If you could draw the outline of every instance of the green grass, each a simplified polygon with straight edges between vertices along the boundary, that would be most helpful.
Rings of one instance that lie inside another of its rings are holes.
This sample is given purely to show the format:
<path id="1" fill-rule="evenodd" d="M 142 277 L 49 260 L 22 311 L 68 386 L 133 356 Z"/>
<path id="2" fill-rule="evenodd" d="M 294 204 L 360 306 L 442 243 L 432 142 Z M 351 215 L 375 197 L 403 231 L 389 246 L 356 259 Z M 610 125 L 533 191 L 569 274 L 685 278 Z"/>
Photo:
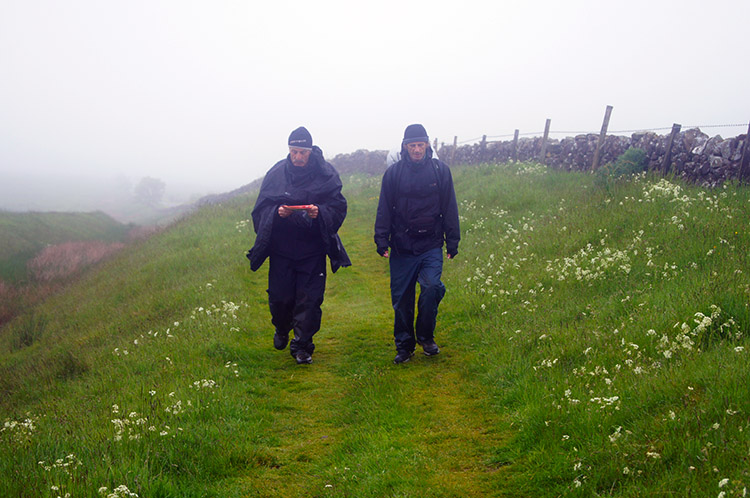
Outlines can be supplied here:
<path id="1" fill-rule="evenodd" d="M 58 213 L 54 212 L 38 213 L 34 212 L 18 213 L 0 211 L 0 279 L 15 283 L 26 278 L 26 262 L 35 256 L 39 251 L 47 246 L 70 241 L 84 241 L 97 240 L 110 242 L 123 241 L 131 226 L 121 224 L 102 212 L 80 213 Z"/>
<path id="2" fill-rule="evenodd" d="M 201 210 L 146 241 L 136 243 L 0 331 L 0 496 L 103 496 L 121 485 L 142 497 L 330 496 L 334 497 L 599 496 L 740 496 L 749 483 L 750 414 L 748 342 L 750 287 L 748 268 L 750 193 L 734 185 L 714 191 L 644 176 L 597 185 L 592 175 L 549 171 L 535 164 L 454 168 L 464 235 L 457 260 L 445 262 L 444 277 L 448 292 L 441 306 L 436 339 L 443 353 L 394 366 L 387 262 L 375 254 L 372 234 L 379 179 L 347 178 L 345 192 L 351 206 L 341 234 L 355 265 L 330 276 L 313 365 L 297 366 L 287 352 L 274 351 L 266 297 L 266 267 L 253 274 L 243 254 L 252 242 L 247 221 L 254 199 L 249 197 Z"/>

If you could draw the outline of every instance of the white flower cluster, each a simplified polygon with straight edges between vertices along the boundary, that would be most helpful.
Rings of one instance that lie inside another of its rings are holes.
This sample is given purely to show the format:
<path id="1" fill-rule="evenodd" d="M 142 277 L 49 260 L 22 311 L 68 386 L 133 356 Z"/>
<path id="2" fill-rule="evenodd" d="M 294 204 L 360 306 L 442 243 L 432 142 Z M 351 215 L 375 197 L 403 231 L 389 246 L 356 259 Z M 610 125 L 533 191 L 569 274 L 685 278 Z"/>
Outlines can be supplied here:
<path id="1" fill-rule="evenodd" d="M 537 163 L 522 163 L 518 165 L 516 175 L 534 175 L 539 176 L 548 173 L 548 169 L 545 165 Z"/>
<path id="2" fill-rule="evenodd" d="M 681 200 L 688 201 L 689 199 L 682 194 L 682 188 L 678 185 L 672 183 L 666 179 L 663 178 L 654 184 L 645 186 L 643 192 L 644 200 L 648 202 L 653 201 L 657 198 L 665 198 L 671 200 Z"/>
<path id="3" fill-rule="evenodd" d="M 140 496 L 135 493 L 130 491 L 127 486 L 121 485 L 116 488 L 110 493 L 108 487 L 99 487 L 98 491 L 100 495 L 107 496 L 104 498 L 137 498 Z"/>
<path id="4" fill-rule="evenodd" d="M 208 317 L 217 316 L 223 319 L 230 319 L 237 320 L 237 312 L 240 308 L 242 306 L 231 301 L 222 300 L 220 306 L 213 304 L 205 308 L 202 306 L 194 308 L 191 314 L 191 319 L 196 320 L 200 314 Z"/>
<path id="5" fill-rule="evenodd" d="M 711 311 L 710 315 L 706 315 L 701 312 L 695 313 L 694 320 L 695 326 L 691 328 L 687 323 L 676 323 L 674 328 L 679 329 L 677 333 L 672 339 L 666 334 L 662 335 L 657 344 L 657 349 L 664 358 L 670 359 L 680 351 L 690 351 L 694 349 L 695 342 L 700 340 L 713 331 L 716 331 L 719 337 L 727 336 L 733 339 L 741 339 L 742 333 L 733 318 L 730 317 L 722 322 L 722 310 L 716 305 L 711 305 Z"/>
<path id="6" fill-rule="evenodd" d="M 235 226 L 235 230 L 240 233 L 245 233 L 250 221 L 249 219 L 244 219 L 246 220 L 241 220 L 236 223 Z"/>
<path id="7" fill-rule="evenodd" d="M 27 418 L 18 421 L 9 419 L 5 421 L 2 428 L 0 428 L 0 433 L 5 433 L 10 435 L 11 439 L 17 443 L 23 444 L 24 443 L 30 442 L 32 434 L 36 428 L 35 422 L 37 417 L 27 416 Z"/>
<path id="8" fill-rule="evenodd" d="M 190 387 L 197 390 L 206 389 L 213 390 L 217 385 L 216 381 L 209 379 L 203 379 L 198 381 L 194 381 Z"/>
<path id="9" fill-rule="evenodd" d="M 81 465 L 81 461 L 76 458 L 74 454 L 70 454 L 63 458 L 56 459 L 54 463 L 47 463 L 44 461 L 39 461 L 38 463 L 45 471 L 49 472 L 56 469 L 63 470 L 66 474 L 71 475 L 71 469 L 75 469 Z"/>
<path id="10" fill-rule="evenodd" d="M 171 429 L 167 424 L 163 428 L 159 429 L 152 423 L 150 423 L 148 418 L 140 416 L 137 412 L 131 412 L 126 416 L 111 419 L 111 423 L 115 426 L 115 432 L 114 441 L 131 440 L 138 440 L 151 433 L 158 433 L 162 437 L 169 436 Z M 112 406 L 112 413 L 116 415 L 120 414 L 120 407 L 116 404 Z M 170 412 L 170 407 L 164 411 Z M 150 395 L 154 397 L 155 393 Z"/>
<path id="11" fill-rule="evenodd" d="M 590 242 L 571 257 L 559 258 L 548 262 L 546 270 L 560 281 L 572 279 L 580 281 L 592 281 L 604 278 L 610 270 L 619 271 L 627 275 L 631 270 L 631 261 L 627 252 L 606 247 L 597 250 Z"/>
<path id="12" fill-rule="evenodd" d="M 140 417 L 137 412 L 130 412 L 130 414 L 126 417 L 112 419 L 111 422 L 115 427 L 115 434 L 114 441 L 122 441 L 127 432 L 128 440 L 133 440 L 140 439 L 143 431 L 140 429 L 148 424 L 148 418 Z M 113 414 L 119 414 L 119 409 L 118 405 L 113 405 Z"/>

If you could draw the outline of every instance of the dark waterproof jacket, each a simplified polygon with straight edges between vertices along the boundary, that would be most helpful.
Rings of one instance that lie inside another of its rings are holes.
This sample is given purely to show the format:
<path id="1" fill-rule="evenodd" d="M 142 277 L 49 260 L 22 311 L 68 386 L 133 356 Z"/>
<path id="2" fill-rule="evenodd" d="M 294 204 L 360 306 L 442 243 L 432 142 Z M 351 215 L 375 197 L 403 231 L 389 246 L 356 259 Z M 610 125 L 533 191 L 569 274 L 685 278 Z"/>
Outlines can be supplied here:
<path id="1" fill-rule="evenodd" d="M 262 183 L 256 203 L 251 215 L 256 236 L 255 243 L 247 254 L 252 270 L 256 271 L 270 255 L 272 244 L 271 236 L 274 229 L 274 224 L 283 221 L 277 212 L 280 205 L 291 205 L 314 204 L 319 207 L 319 214 L 313 225 L 319 228 L 323 249 L 330 259 L 331 268 L 334 273 L 341 267 L 351 266 L 351 262 L 337 233 L 346 216 L 347 210 L 347 202 L 341 192 L 342 184 L 339 176 L 334 167 L 324 160 L 322 151 L 315 145 L 305 168 L 294 167 L 289 156 L 276 164 L 268 171 Z M 303 215 L 300 211 L 291 216 Z"/>
<path id="2" fill-rule="evenodd" d="M 374 240 L 380 255 L 390 247 L 394 254 L 407 254 L 418 255 L 435 248 L 441 248 L 445 242 L 447 254 L 453 255 L 457 254 L 460 237 L 458 210 L 451 172 L 446 164 L 432 157 L 432 149 L 428 148 L 424 159 L 419 163 L 412 162 L 407 151 L 402 149 L 402 159 L 388 168 L 383 176 L 375 226 Z"/>

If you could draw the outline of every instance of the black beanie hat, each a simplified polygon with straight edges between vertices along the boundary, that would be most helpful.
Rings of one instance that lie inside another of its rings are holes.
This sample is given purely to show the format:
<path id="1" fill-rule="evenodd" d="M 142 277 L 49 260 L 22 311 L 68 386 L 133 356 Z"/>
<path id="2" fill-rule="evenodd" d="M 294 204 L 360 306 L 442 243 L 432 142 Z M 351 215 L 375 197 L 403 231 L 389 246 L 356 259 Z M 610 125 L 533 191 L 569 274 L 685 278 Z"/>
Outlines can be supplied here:
<path id="1" fill-rule="evenodd" d="M 425 129 L 421 124 L 413 124 L 406 127 L 402 144 L 407 144 L 415 142 L 425 142 L 429 143 L 429 138 Z"/>
<path id="2" fill-rule="evenodd" d="M 292 131 L 289 137 L 288 142 L 288 146 L 298 148 L 305 149 L 309 150 L 312 149 L 313 144 L 311 135 L 308 130 L 304 127 L 299 127 Z"/>

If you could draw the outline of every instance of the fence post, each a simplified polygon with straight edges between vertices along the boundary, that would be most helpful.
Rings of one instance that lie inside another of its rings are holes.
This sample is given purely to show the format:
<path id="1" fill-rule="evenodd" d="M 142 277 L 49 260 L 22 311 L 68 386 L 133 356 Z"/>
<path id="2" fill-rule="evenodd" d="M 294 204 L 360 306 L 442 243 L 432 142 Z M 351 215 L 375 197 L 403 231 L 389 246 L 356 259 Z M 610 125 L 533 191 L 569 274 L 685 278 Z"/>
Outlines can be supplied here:
<path id="1" fill-rule="evenodd" d="M 739 182 L 743 184 L 744 172 L 750 158 L 750 123 L 748 126 L 748 131 L 744 141 L 743 148 L 742 157 L 740 165 L 739 174 Z"/>
<path id="2" fill-rule="evenodd" d="M 452 147 L 450 163 L 451 167 L 454 163 L 454 160 L 456 152 L 457 146 L 457 136 L 454 136 L 453 149 Z"/>
<path id="3" fill-rule="evenodd" d="M 518 144 L 519 130 L 515 128 L 513 143 L 512 158 L 514 162 L 518 162 Z"/>
<path id="4" fill-rule="evenodd" d="M 484 162 L 486 157 L 486 148 L 487 146 L 486 135 L 483 135 L 482 139 L 480 143 L 480 162 Z"/>
<path id="5" fill-rule="evenodd" d="M 542 141 L 540 153 L 539 157 L 539 161 L 544 164 L 546 153 L 547 140 L 548 138 L 551 119 L 548 118 L 546 121 L 544 133 Z"/>
<path id="6" fill-rule="evenodd" d="M 681 125 L 674 122 L 670 136 L 667 143 L 664 159 L 661 168 L 662 174 L 668 174 L 671 164 L 671 154 L 674 141 L 676 137 L 679 133 L 681 129 Z"/>
<path id="7" fill-rule="evenodd" d="M 591 167 L 592 172 L 597 169 L 599 165 L 601 150 L 603 146 L 605 139 L 606 135 L 611 114 L 613 107 L 609 105 L 606 106 L 605 114 L 599 138 Z"/>

